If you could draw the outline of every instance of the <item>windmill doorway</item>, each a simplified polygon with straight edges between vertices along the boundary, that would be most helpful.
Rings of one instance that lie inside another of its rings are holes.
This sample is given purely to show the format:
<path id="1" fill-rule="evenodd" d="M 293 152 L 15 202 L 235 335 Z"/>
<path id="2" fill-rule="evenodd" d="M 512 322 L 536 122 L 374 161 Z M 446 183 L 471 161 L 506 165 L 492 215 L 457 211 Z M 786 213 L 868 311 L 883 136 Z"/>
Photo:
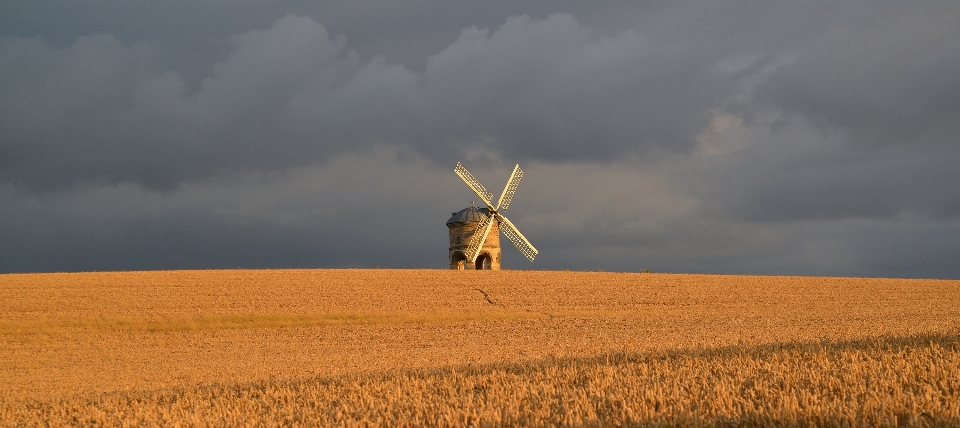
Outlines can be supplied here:
<path id="1" fill-rule="evenodd" d="M 491 256 L 485 253 L 478 257 L 475 263 L 475 270 L 491 270 Z"/>
<path id="2" fill-rule="evenodd" d="M 461 252 L 455 252 L 451 260 L 451 269 L 460 270 L 464 270 L 467 264 L 465 255 Z"/>

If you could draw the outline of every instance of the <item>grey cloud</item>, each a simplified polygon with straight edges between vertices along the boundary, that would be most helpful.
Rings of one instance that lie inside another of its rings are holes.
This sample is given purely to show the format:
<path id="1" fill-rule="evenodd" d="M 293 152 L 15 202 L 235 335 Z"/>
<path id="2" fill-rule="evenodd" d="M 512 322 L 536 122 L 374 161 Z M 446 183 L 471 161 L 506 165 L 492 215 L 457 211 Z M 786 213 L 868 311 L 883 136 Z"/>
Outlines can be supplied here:
<path id="1" fill-rule="evenodd" d="M 825 128 L 843 133 L 854 143 L 868 147 L 884 147 L 894 145 L 956 144 L 956 137 L 960 132 L 960 71 L 960 12 L 954 4 L 934 6 L 926 3 L 911 3 L 883 8 L 862 20 L 832 28 L 799 55 L 794 63 L 780 67 L 759 91 L 760 98 L 788 112 L 795 112 Z"/>
<path id="2" fill-rule="evenodd" d="M 485 142 L 506 155 L 519 158 L 556 160 L 575 159 L 607 159 L 620 153 L 643 153 L 653 147 L 680 150 L 690 147 L 704 110 L 718 103 L 718 91 L 709 85 L 712 76 L 696 72 L 689 76 L 663 76 L 671 72 L 655 65 L 658 60 L 645 58 L 646 44 L 639 34 L 630 30 L 611 37 L 598 38 L 568 15 L 556 14 L 542 21 L 533 21 L 527 17 L 513 17 L 493 33 L 476 29 L 466 29 L 454 44 L 428 61 L 424 77 L 424 87 L 429 99 L 447 103 L 456 115 L 445 121 L 449 128 L 444 136 L 446 141 Z M 702 89 L 695 98 L 685 95 Z"/>
<path id="3" fill-rule="evenodd" d="M 470 201 L 452 170 L 435 170 L 427 160 L 394 148 L 380 148 L 338 156 L 330 164 L 291 169 L 276 173 L 248 172 L 225 174 L 203 182 L 186 184 L 175 192 L 157 193 L 129 183 L 115 186 L 82 186 L 71 191 L 39 196 L 21 193 L 7 186 L 0 189 L 0 235 L 5 237 L 0 249 L 0 271 L 115 270 L 146 269 L 266 267 L 444 267 L 447 240 L 444 222 L 451 211 Z"/>
<path id="4" fill-rule="evenodd" d="M 86 148 L 100 148 L 104 143 L 117 144 L 110 136 L 115 132 L 117 111 L 130 107 L 129 93 L 142 75 L 151 57 L 149 50 L 141 46 L 126 48 L 110 35 L 80 37 L 70 49 L 56 50 L 37 39 L 5 39 L 0 42 L 0 68 L 4 77 L 0 83 L 0 179 L 41 187 L 60 186 L 65 181 L 95 177 L 106 162 L 98 158 L 104 150 L 87 151 Z"/>
<path id="5" fill-rule="evenodd" d="M 233 38 L 235 52 L 213 68 L 213 75 L 201 82 L 199 90 L 191 93 L 178 74 L 145 69 L 140 58 L 156 56 L 146 48 L 123 46 L 109 34 L 82 38 L 68 49 L 57 50 L 36 39 L 5 39 L 1 55 L 5 78 L 0 89 L 3 94 L 0 148 L 10 162 L 3 169 L 1 179 L 30 188 L 59 188 L 83 181 L 136 182 L 153 188 L 170 189 L 184 181 L 240 168 L 284 165 L 303 154 L 290 152 L 290 140 L 284 137 L 282 108 L 308 79 L 322 79 L 357 60 L 343 53 L 343 40 L 332 40 L 323 28 L 310 19 L 288 15 L 266 30 L 255 30 Z M 316 160 L 315 151 L 307 150 L 306 157 Z M 44 69 L 44 73 L 31 73 L 31 67 Z"/>
<path id="6" fill-rule="evenodd" d="M 508 216 L 542 252 L 533 266 L 507 245 L 503 257 L 507 268 L 637 270 L 766 274 L 959 277 L 960 175 L 953 166 L 958 162 L 958 9 L 954 2 L 614 2 L 595 3 L 527 1 L 470 5 L 425 0 L 398 6 L 356 2 L 278 3 L 174 0 L 159 8 L 137 2 L 2 3 L 0 11 L 0 271 L 249 267 L 444 267 L 447 215 L 476 199 L 449 169 L 459 160 L 495 192 L 516 162 L 527 172 Z"/>
<path id="7" fill-rule="evenodd" d="M 8 187 L 0 189 L 0 233 L 6 240 L 0 247 L 0 271 L 278 267 L 406 267 L 443 268 L 446 259 L 446 217 L 476 198 L 450 169 L 395 147 L 336 156 L 328 163 L 272 173 L 247 172 L 222 175 L 163 194 L 130 185 L 95 186 L 43 196 L 24 194 Z M 509 269 L 572 269 L 764 274 L 957 277 L 956 256 L 960 250 L 957 220 L 925 218 L 871 218 L 795 219 L 788 221 L 747 221 L 720 216 L 713 210 L 728 194 L 709 195 L 688 187 L 683 178 L 705 181 L 718 178 L 704 172 L 697 159 L 681 158 L 675 164 L 665 163 L 656 168 L 631 163 L 558 165 L 543 163 L 524 163 L 525 177 L 507 215 L 542 252 L 533 265 L 504 241 L 504 264 Z M 508 175 L 510 165 L 486 167 L 470 164 L 471 172 L 493 189 Z M 728 168 L 742 171 L 744 166 L 734 163 Z"/>
<path id="8" fill-rule="evenodd" d="M 932 158 L 928 156 L 904 156 L 896 153 L 876 159 L 862 159 L 855 162 L 833 162 L 810 166 L 792 165 L 769 177 L 763 183 L 755 183 L 746 199 L 739 201 L 738 210 L 749 220 L 780 221 L 843 218 L 893 218 L 917 216 L 923 218 L 954 220 L 960 218 L 960 199 L 955 191 L 960 187 L 960 175 L 953 172 L 960 159 L 960 153 L 954 152 Z"/>
<path id="9" fill-rule="evenodd" d="M 0 178 L 29 188 L 54 189 L 80 182 L 134 182 L 158 189 L 171 189 L 183 182 L 246 168 L 281 168 L 321 161 L 339 153 L 385 143 L 404 145 L 445 163 L 478 145 L 517 159 L 608 159 L 623 153 L 641 154 L 653 148 L 683 151 L 693 146 L 692 137 L 704 123 L 703 111 L 720 103 L 726 90 L 719 75 L 706 70 L 677 75 L 670 64 L 647 65 L 644 39 L 633 30 L 601 38 L 568 15 L 556 14 L 539 21 L 525 16 L 512 17 L 496 30 L 467 28 L 455 42 L 429 59 L 422 75 L 378 57 L 363 64 L 342 37 L 333 37 L 311 18 L 286 15 L 266 30 L 253 30 L 232 38 L 234 49 L 193 92 L 177 73 L 146 67 L 157 54 L 144 46 L 125 47 L 109 34 L 82 38 L 68 49 L 55 49 L 36 39 L 6 39 L 3 46 L 4 98 L 0 145 L 10 161 Z M 31 67 L 47 70 L 45 74 L 29 73 Z"/>
<path id="10" fill-rule="evenodd" d="M 822 132 L 809 123 L 798 121 L 773 129 L 742 122 L 734 116 L 717 116 L 712 130 L 701 135 L 699 151 L 682 163 L 689 173 L 677 176 L 677 182 L 686 183 L 686 190 L 701 197 L 711 211 L 711 215 L 749 222 L 776 223 L 811 221 L 906 219 L 930 221 L 954 221 L 960 218 L 960 197 L 955 190 L 960 186 L 960 175 L 954 166 L 960 161 L 960 150 L 948 148 L 889 147 L 885 149 L 864 151 L 840 138 Z"/>

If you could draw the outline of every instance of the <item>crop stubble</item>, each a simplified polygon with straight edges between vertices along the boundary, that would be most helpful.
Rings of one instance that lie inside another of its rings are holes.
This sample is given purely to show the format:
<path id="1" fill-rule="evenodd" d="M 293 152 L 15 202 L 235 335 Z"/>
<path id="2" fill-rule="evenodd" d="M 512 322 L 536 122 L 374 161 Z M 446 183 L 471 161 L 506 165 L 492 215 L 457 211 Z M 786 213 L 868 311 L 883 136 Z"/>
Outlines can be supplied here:
<path id="1" fill-rule="evenodd" d="M 956 335 L 960 327 L 960 281 L 883 279 L 685 275 L 533 271 L 461 272 L 439 270 L 229 270 L 0 275 L 0 410 L 6 422 L 57 421 L 64 408 L 88 409 L 81 415 L 124 414 L 121 402 L 142 402 L 144 420 L 163 421 L 162 414 L 226 421 L 272 416 L 264 421 L 283 420 L 278 397 L 313 397 L 314 413 L 306 411 L 303 402 L 293 406 L 291 422 L 369 422 L 399 409 L 395 421 L 462 424 L 467 422 L 570 423 L 678 422 L 776 419 L 776 409 L 752 409 L 737 400 L 705 410 L 702 403 L 720 403 L 737 386 L 767 382 L 774 370 L 792 370 L 774 375 L 783 382 L 832 367 L 866 355 L 870 360 L 819 380 L 825 384 L 837 383 L 843 373 L 863 371 L 837 399 L 850 399 L 860 387 L 861 403 L 847 403 L 849 408 L 864 407 L 864 395 L 890 365 L 905 364 L 903 370 L 935 365 L 928 376 L 911 380 L 918 391 L 893 400 L 911 404 L 898 415 L 873 412 L 848 421 L 930 421 L 960 421 L 956 404 L 959 374 L 943 367 L 960 367 Z M 843 406 L 818 404 L 787 408 L 825 409 L 821 421 L 838 419 Z M 628 391 L 660 391 L 650 403 L 631 407 Z M 698 370 L 717 374 L 711 382 L 687 379 Z M 760 351 L 770 344 L 799 344 L 794 350 Z M 780 407 L 780 421 L 815 413 L 787 413 Z M 692 390 L 705 382 L 714 386 L 713 395 Z M 655 364 L 667 364 L 658 377 L 648 375 Z M 181 393 L 178 405 L 158 405 Z M 476 385 L 484 385 L 484 400 L 477 401 Z M 780 369 L 763 366 L 779 360 L 787 361 Z M 384 388 L 400 391 L 370 399 Z M 455 385 L 441 394 L 437 385 Z M 767 386 L 751 394 L 775 392 Z M 520 390 L 530 394 L 509 401 Z M 403 400 L 423 395 L 437 399 Z M 251 407 L 250 394 L 262 402 Z"/>

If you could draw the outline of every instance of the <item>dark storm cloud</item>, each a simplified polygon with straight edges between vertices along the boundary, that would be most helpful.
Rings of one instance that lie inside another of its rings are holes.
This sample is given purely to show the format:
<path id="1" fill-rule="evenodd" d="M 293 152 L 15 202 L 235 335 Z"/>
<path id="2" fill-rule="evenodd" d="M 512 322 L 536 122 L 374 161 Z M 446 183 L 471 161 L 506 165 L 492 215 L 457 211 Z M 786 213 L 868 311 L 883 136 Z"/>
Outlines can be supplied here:
<path id="1" fill-rule="evenodd" d="M 160 3 L 128 1 L 5 2 L 0 11 L 0 271 L 313 266 L 443 267 L 446 247 L 444 219 L 476 198 L 449 169 L 460 160 L 494 192 L 517 162 L 527 173 L 508 216 L 542 252 L 533 266 L 506 244 L 505 267 L 745 273 L 960 277 L 960 193 L 960 145 L 960 7 L 954 2 L 609 2 L 539 1 L 458 3 L 446 2 L 175 1 Z"/>
<path id="2" fill-rule="evenodd" d="M 437 170 L 421 158 L 394 150 L 382 149 L 339 156 L 328 166 L 299 168 L 271 174 L 249 172 L 227 175 L 201 183 L 186 184 L 175 192 L 162 193 L 146 191 L 136 185 L 86 186 L 40 198 L 6 187 L 0 189 L 0 236 L 5 237 L 0 249 L 0 271 L 39 271 L 270 267 L 443 267 L 446 254 L 446 221 L 452 209 L 459 209 L 462 202 L 448 203 L 465 196 L 449 169 Z"/>
<path id="3" fill-rule="evenodd" d="M 779 221 L 803 219 L 858 218 L 894 218 L 915 216 L 954 220 L 960 218 L 960 199 L 955 191 L 960 187 L 960 175 L 953 172 L 960 161 L 960 152 L 946 153 L 936 158 L 908 156 L 896 152 L 879 158 L 852 163 L 842 162 L 828 162 L 804 168 L 796 163 L 763 181 L 746 188 L 750 191 L 746 200 L 739 201 L 738 209 L 744 217 L 753 220 Z"/>
<path id="4" fill-rule="evenodd" d="M 945 144 L 955 146 L 960 130 L 960 53 L 960 11 L 954 2 L 940 6 L 906 3 L 878 10 L 863 20 L 829 29 L 799 55 L 793 63 L 780 67 L 762 87 L 760 96 L 788 112 L 795 112 L 821 126 L 844 132 L 856 145 L 873 146 Z"/>
<path id="5" fill-rule="evenodd" d="M 692 137 L 705 122 L 704 111 L 719 104 L 725 91 L 720 74 L 705 70 L 677 73 L 674 63 L 645 58 L 645 41 L 635 30 L 601 37 L 569 15 L 556 14 L 539 21 L 526 16 L 511 17 L 496 30 L 467 28 L 445 49 L 429 58 L 421 75 L 377 57 L 363 63 L 342 36 L 332 36 L 310 17 L 285 16 L 264 30 L 252 30 L 232 38 L 233 51 L 193 91 L 176 72 L 153 68 L 158 54 L 148 45 L 125 46 L 110 34 L 80 37 L 73 45 L 59 50 L 38 39 L 4 39 L 1 52 L 4 76 L 0 148 L 7 158 L 1 179 L 29 188 L 54 189 L 84 181 L 135 182 L 152 188 L 169 189 L 184 181 L 245 168 L 279 168 L 321 161 L 338 153 L 384 143 L 405 145 L 431 158 L 447 162 L 477 146 L 519 159 L 609 159 L 621 153 L 642 154 L 654 147 L 681 151 L 693 146 Z"/>
<path id="6" fill-rule="evenodd" d="M 714 215 L 729 216 L 738 220 L 775 223 L 801 221 L 836 220 L 849 218 L 868 219 L 891 219 L 908 218 L 953 221 L 960 219 L 960 195 L 955 191 L 960 185 L 960 176 L 955 167 L 960 160 L 960 147 L 898 146 L 866 150 L 837 136 L 825 137 L 823 131 L 803 122 L 794 123 L 771 129 L 749 127 L 732 116 L 722 116 L 715 120 L 721 129 L 707 132 L 700 136 L 700 152 L 687 160 L 690 174 L 678 180 L 690 184 L 709 206 Z"/>
<path id="7" fill-rule="evenodd" d="M 202 81 L 198 91 L 190 91 L 177 73 L 153 70 L 143 65 L 157 54 L 145 46 L 126 47 L 109 34 L 83 37 L 67 49 L 54 49 L 38 39 L 5 39 L 0 54 L 5 78 L 0 89 L 3 96 L 0 148 L 11 162 L 4 167 L 2 179 L 28 187 L 57 188 L 84 181 L 135 182 L 154 188 L 171 188 L 179 182 L 244 167 L 271 167 L 281 160 L 290 160 L 290 140 L 285 137 L 280 112 L 286 103 L 310 79 L 336 78 L 340 68 L 355 68 L 356 59 L 343 56 L 343 42 L 330 39 L 324 29 L 309 18 L 288 17 L 266 30 L 255 30 L 233 38 L 234 53 L 213 68 L 212 76 Z"/>

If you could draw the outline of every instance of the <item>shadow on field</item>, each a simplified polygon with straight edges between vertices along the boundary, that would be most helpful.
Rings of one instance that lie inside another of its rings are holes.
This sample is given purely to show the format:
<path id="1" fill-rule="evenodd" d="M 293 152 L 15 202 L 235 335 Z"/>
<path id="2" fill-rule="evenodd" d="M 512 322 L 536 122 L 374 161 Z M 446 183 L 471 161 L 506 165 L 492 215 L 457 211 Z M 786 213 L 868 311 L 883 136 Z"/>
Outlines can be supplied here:
<path id="1" fill-rule="evenodd" d="M 27 402 L 1 408 L 3 425 L 61 424 L 100 425 L 150 424 L 221 425 L 256 425 L 425 426 L 846 426 L 960 426 L 960 338 L 955 332 L 901 337 L 877 337 L 852 340 L 769 344 L 758 346 L 666 351 L 647 353 L 615 353 L 586 358 L 549 358 L 528 362 L 461 366 L 298 380 L 271 380 L 239 385 L 216 384 L 184 389 L 108 394 L 53 402 Z"/>

